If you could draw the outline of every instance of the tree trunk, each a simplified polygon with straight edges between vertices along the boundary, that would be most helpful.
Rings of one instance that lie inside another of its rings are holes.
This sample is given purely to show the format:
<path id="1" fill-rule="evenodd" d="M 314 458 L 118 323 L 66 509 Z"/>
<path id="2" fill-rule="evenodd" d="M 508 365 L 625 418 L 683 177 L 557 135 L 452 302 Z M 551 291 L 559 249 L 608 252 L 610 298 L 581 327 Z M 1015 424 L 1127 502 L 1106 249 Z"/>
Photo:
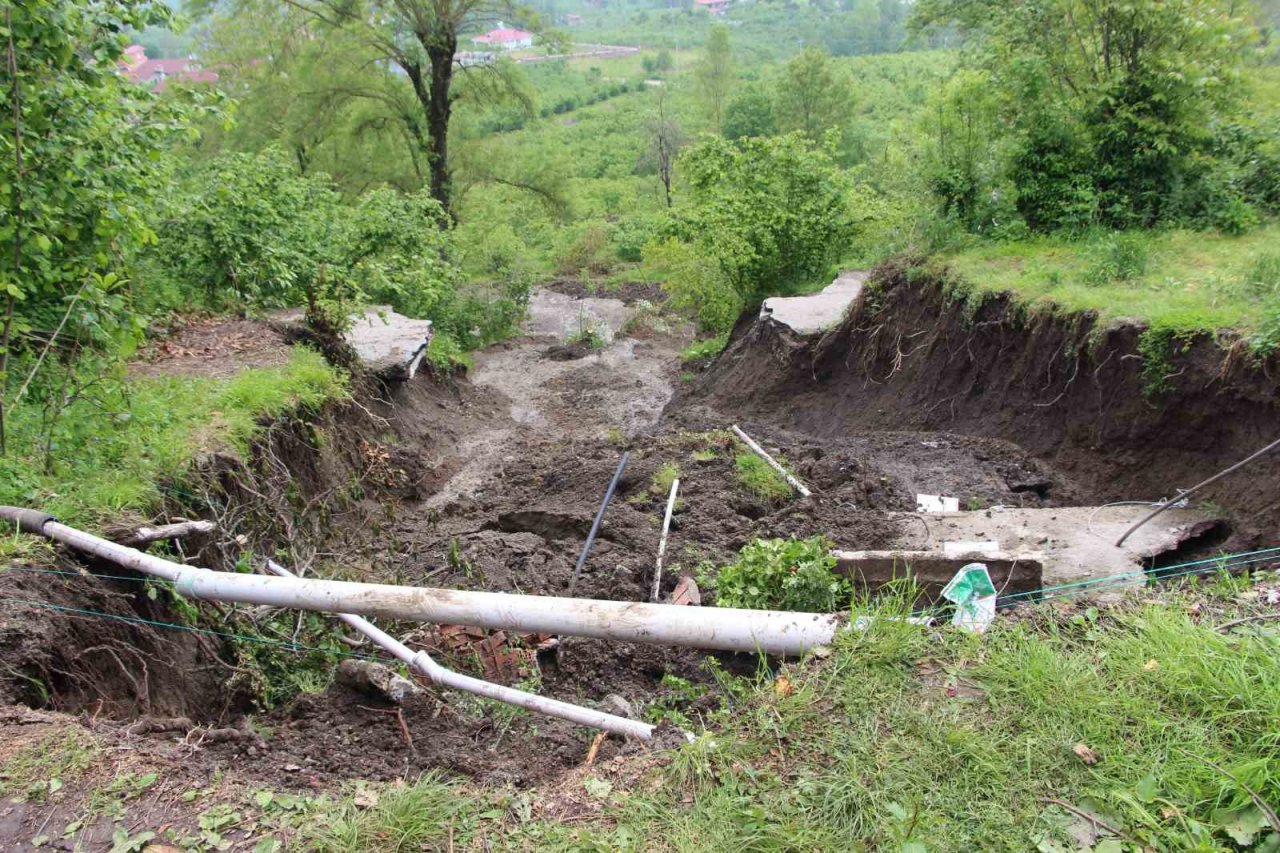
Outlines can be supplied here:
<path id="1" fill-rule="evenodd" d="M 429 100 L 426 105 L 429 148 L 429 165 L 432 196 L 439 201 L 444 210 L 446 219 L 445 225 L 452 221 L 450 177 L 448 159 L 448 134 L 452 105 L 450 94 L 457 40 L 455 34 L 451 32 L 443 35 L 440 40 L 427 48 L 430 70 Z"/>

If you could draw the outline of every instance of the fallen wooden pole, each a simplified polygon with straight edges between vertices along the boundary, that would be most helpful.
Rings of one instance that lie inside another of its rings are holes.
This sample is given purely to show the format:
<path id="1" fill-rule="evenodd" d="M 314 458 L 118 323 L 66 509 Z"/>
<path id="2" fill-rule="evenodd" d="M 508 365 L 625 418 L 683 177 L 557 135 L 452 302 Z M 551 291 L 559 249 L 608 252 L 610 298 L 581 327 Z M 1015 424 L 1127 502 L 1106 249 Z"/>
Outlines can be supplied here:
<path id="1" fill-rule="evenodd" d="M 156 526 L 143 526 L 120 536 L 115 540 L 128 547 L 139 548 L 161 540 L 169 540 L 181 538 L 194 534 L 205 534 L 215 530 L 215 522 L 204 520 L 195 520 Z"/>
<path id="2" fill-rule="evenodd" d="M 657 554 L 654 577 L 651 592 L 651 602 L 657 602 L 663 569 L 663 561 L 680 480 L 677 478 L 673 480 L 668 501 L 666 507 L 662 531 Z"/>
<path id="3" fill-rule="evenodd" d="M 787 483 L 804 497 L 811 497 L 811 492 L 805 485 L 791 474 L 738 426 L 734 423 L 732 430 L 748 447 L 783 477 Z"/>

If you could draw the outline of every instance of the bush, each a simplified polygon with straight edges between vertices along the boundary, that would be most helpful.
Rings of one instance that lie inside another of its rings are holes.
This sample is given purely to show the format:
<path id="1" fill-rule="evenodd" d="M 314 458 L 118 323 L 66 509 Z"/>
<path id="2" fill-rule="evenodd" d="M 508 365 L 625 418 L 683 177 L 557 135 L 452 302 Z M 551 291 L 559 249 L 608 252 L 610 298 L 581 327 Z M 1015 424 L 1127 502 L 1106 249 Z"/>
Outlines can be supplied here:
<path id="1" fill-rule="evenodd" d="M 738 561 L 718 569 L 712 582 L 716 590 L 716 606 L 758 609 L 772 609 L 826 613 L 847 606 L 852 598 L 852 589 L 848 580 L 833 573 L 837 560 L 830 554 L 832 543 L 823 536 L 804 538 L 757 540 L 742 548 Z"/>
<path id="2" fill-rule="evenodd" d="M 589 223 L 579 231 L 577 236 L 557 260 L 556 270 L 559 275 L 572 275 L 587 270 L 600 274 L 606 273 L 611 265 L 607 250 L 610 243 L 608 229 L 601 223 Z"/>
<path id="3" fill-rule="evenodd" d="M 1145 274 L 1149 260 L 1149 242 L 1143 234 L 1131 233 L 1112 233 L 1093 242 L 1085 252 L 1091 263 L 1085 274 L 1085 282 L 1092 285 L 1102 285 L 1136 280 Z"/>
<path id="4" fill-rule="evenodd" d="M 725 278 L 718 264 L 700 253 L 697 248 L 674 239 L 661 242 L 651 243 L 644 248 L 644 260 L 651 274 L 663 281 L 662 288 L 671 296 L 670 304 L 673 309 L 690 312 L 696 319 L 700 332 L 726 333 L 732 328 L 743 308 L 742 300 Z"/>

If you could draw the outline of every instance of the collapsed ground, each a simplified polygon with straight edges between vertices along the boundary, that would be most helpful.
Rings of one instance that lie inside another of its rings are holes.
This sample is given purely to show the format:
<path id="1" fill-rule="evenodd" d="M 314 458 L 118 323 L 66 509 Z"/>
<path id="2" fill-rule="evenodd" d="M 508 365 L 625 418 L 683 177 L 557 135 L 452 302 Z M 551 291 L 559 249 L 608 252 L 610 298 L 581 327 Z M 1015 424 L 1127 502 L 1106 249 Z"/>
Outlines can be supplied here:
<path id="1" fill-rule="evenodd" d="M 955 495 L 967 506 L 1062 507 L 1097 503 L 1097 493 L 1009 441 L 940 431 L 799 432 L 783 405 L 736 412 L 704 394 L 675 392 L 704 383 L 678 355 L 692 333 L 651 307 L 658 294 L 639 288 L 610 297 L 588 296 L 569 283 L 535 293 L 525 336 L 481 353 L 465 381 L 426 376 L 370 396 L 366 402 L 387 429 L 346 449 L 364 460 L 365 483 L 302 482 L 323 474 L 323 467 L 297 472 L 302 488 L 315 495 L 354 492 L 327 517 L 328 536 L 302 558 L 311 573 L 400 583 L 536 594 L 568 594 L 579 549 L 623 449 L 633 455 L 574 595 L 625 600 L 646 599 L 671 465 L 683 481 L 663 591 L 704 564 L 724 564 L 746 543 L 759 537 L 828 535 L 841 548 L 876 550 L 899 544 L 918 493 Z M 227 767 L 237 785 L 312 792 L 331 789 L 352 778 L 384 782 L 440 768 L 483 782 L 547 786 L 584 762 L 591 745 L 590 731 L 430 692 L 407 703 L 401 719 L 390 706 L 337 685 L 303 694 L 266 713 L 250 713 L 234 666 L 219 658 L 217 637 L 179 635 L 66 614 L 6 608 L 0 628 L 8 660 L 45 662 L 55 693 L 10 688 L 10 698 L 71 713 L 147 768 L 161 768 L 166 792 L 217 788 Z M 561 698 L 657 718 L 673 710 L 694 721 L 720 704 L 724 672 L 751 673 L 757 661 L 667 648 L 566 638 L 550 650 L 533 652 L 540 638 L 510 638 L 486 644 L 483 636 L 418 629 L 409 637 L 461 668 Z M 7 595 L 94 610 L 129 607 L 134 615 L 167 622 L 165 602 L 139 596 L 137 581 L 15 573 L 5 577 Z M 742 426 L 777 450 L 821 497 L 813 503 L 755 494 L 738 480 L 728 425 L 743 415 Z M 16 803 L 0 823 L 0 834 L 16 843 L 39 835 L 38 826 L 73 822 L 72 800 Z M 197 370 L 218 358 L 202 329 L 196 346 L 173 345 L 144 370 Z M 57 731 L 57 717 L 13 709 L 4 725 L 18 734 L 10 754 Z M 100 815 L 71 836 L 93 846 L 118 828 L 111 815 Z M 146 797 L 142 824 L 173 818 L 174 806 Z M 275 358 L 279 340 L 264 332 L 246 351 L 251 358 Z M 641 746 L 609 740 L 600 749 L 598 761 L 645 752 Z M 236 325 L 231 338 L 243 342 L 245 329 Z"/>

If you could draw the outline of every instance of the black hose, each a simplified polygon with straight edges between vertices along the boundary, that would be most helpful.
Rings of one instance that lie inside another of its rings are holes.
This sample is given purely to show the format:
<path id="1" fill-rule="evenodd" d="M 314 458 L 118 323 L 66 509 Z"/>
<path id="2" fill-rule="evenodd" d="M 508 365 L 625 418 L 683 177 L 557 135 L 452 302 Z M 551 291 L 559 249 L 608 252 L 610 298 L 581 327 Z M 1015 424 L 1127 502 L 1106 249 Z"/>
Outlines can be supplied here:
<path id="1" fill-rule="evenodd" d="M 605 494 L 581 553 L 576 564 L 569 587 L 570 594 L 572 594 L 597 534 L 607 508 L 628 462 L 630 454 L 628 450 L 622 456 L 618 466 Z"/>
<path id="2" fill-rule="evenodd" d="M 1158 505 L 1152 512 L 1129 528 L 1116 542 L 1116 547 L 1120 547 L 1131 534 L 1174 504 L 1185 499 L 1200 489 L 1235 471 L 1279 446 L 1280 438 L 1247 457 L 1187 490 L 1181 492 Z"/>

